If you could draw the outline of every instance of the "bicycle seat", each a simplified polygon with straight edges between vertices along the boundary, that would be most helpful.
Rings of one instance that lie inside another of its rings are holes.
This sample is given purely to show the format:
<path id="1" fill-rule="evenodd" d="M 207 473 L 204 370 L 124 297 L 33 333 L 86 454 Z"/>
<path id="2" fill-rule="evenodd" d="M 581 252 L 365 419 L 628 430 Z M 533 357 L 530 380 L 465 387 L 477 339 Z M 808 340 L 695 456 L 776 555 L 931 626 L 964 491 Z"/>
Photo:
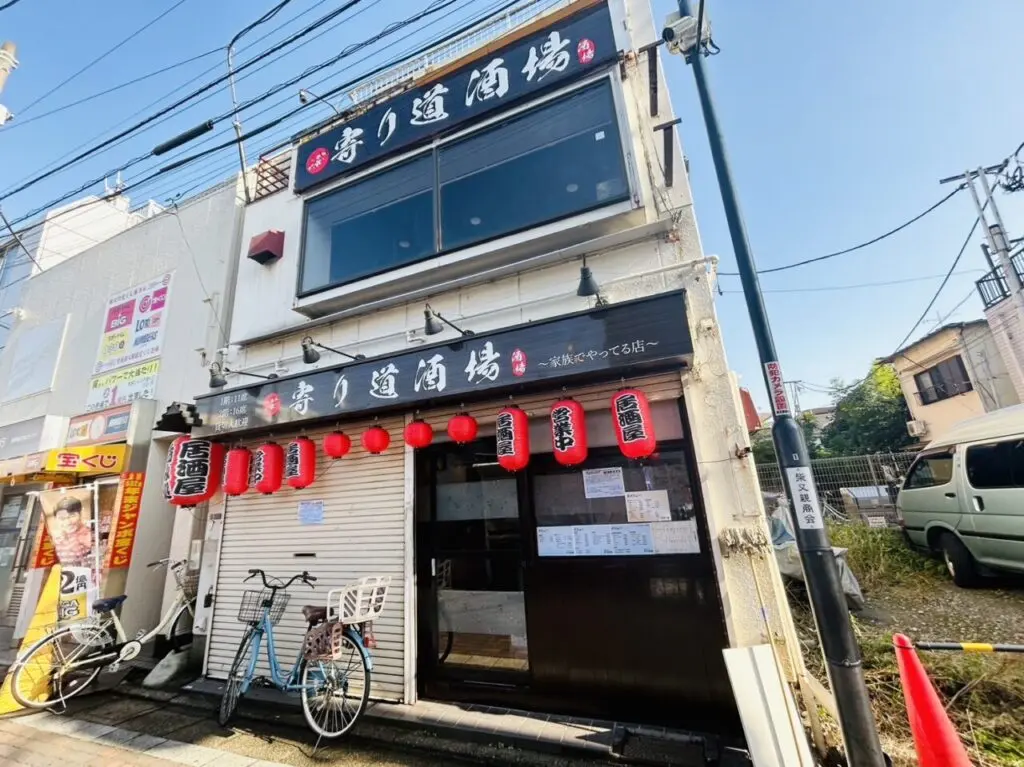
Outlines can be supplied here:
<path id="1" fill-rule="evenodd" d="M 303 616 L 309 623 L 313 624 L 325 621 L 327 617 L 327 607 L 320 605 L 305 605 L 302 609 Z"/>
<path id="2" fill-rule="evenodd" d="M 92 606 L 93 611 L 98 612 L 110 612 L 114 610 L 123 603 L 127 599 L 127 595 L 120 595 L 118 596 L 100 599 L 95 601 Z"/>

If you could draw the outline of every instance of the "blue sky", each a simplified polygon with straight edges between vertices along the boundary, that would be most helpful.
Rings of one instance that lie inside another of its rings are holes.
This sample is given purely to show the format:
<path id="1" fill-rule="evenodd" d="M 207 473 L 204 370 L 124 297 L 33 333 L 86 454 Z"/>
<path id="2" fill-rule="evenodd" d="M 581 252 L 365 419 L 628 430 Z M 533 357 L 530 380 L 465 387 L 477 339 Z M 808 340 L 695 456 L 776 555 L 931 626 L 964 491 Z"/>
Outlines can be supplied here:
<path id="1" fill-rule="evenodd" d="M 870 0 L 856 4 L 708 0 L 714 35 L 723 52 L 708 64 L 753 249 L 762 269 L 808 258 L 867 240 L 918 213 L 947 193 L 938 178 L 1002 159 L 1024 140 L 1024 103 L 1019 98 L 1019 34 L 1024 27 L 1024 2 L 1003 0 L 974 3 Z M 148 30 L 44 100 L 28 106 L 67 76 L 172 5 L 173 0 L 105 0 L 104 9 L 74 0 L 25 0 L 0 15 L 0 38 L 17 41 L 21 63 L 0 98 L 18 117 L 0 131 L 0 190 L 6 190 L 82 145 L 112 134 L 169 101 L 172 90 L 195 76 L 191 89 L 224 71 L 220 52 L 55 114 L 40 116 L 52 109 L 221 46 L 272 2 L 187 0 Z M 761 280 L 786 378 L 825 386 L 835 377 L 851 381 L 863 376 L 873 358 L 891 353 L 920 315 L 962 243 L 975 216 L 967 194 L 963 192 L 923 221 L 876 246 L 819 264 L 766 276 Z M 317 39 L 267 59 L 268 65 L 239 81 L 239 98 L 250 98 L 429 4 L 429 0 L 366 0 L 334 27 L 324 26 Z M 670 58 L 668 77 L 690 166 L 697 214 L 705 249 L 720 256 L 722 271 L 736 271 L 692 78 L 681 59 Z M 242 114 L 247 129 L 296 107 L 299 86 L 323 92 L 500 4 L 497 0 L 459 0 L 437 16 L 302 81 Z M 8 217 L 17 217 L 231 107 L 226 90 L 217 88 L 201 101 L 115 147 L 2 202 Z M 737 277 L 723 277 L 719 309 L 731 365 L 762 407 L 768 403 Z M 340 0 L 294 0 L 279 16 L 242 39 L 239 62 L 340 4 Z M 234 154 L 228 149 L 203 162 L 143 185 L 131 193 L 136 203 L 150 196 L 160 201 L 230 172 Z M 967 297 L 984 266 L 977 234 L 920 334 Z M 324 105 L 317 105 L 247 146 L 252 154 L 327 114 Z M 1024 235 L 1024 193 L 998 197 L 1010 234 Z M 212 134 L 179 152 L 185 155 L 231 138 L 230 122 L 222 119 Z M 178 155 L 142 162 L 124 175 L 131 184 Z M 981 304 L 973 295 L 946 321 L 981 316 Z M 803 393 L 804 407 L 827 403 L 827 394 Z M 673 0 L 653 0 L 659 20 L 675 6 Z M 246 43 L 283 24 L 270 38 L 245 51 Z M 894 284 L 860 288 L 846 287 L 880 282 Z"/>

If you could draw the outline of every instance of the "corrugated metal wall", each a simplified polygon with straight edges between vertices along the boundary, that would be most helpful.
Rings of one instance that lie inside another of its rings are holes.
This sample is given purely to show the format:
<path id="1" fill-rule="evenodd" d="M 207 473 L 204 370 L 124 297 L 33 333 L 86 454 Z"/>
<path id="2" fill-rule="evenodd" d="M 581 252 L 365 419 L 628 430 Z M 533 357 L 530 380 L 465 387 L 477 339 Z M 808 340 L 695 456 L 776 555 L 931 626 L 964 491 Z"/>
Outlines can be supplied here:
<path id="1" fill-rule="evenodd" d="M 392 444 L 382 456 L 365 453 L 358 438 L 371 422 L 345 423 L 344 430 L 353 440 L 352 453 L 336 461 L 322 453 L 322 435 L 333 429 L 326 427 L 304 432 L 318 443 L 317 475 L 313 485 L 299 492 L 287 487 L 269 497 L 250 493 L 227 501 L 208 657 L 207 674 L 214 678 L 225 679 L 245 626 L 236 620 L 243 589 L 260 587 L 243 581 L 251 567 L 286 578 L 305 569 L 318 578 L 315 591 L 297 582 L 290 590 L 291 600 L 275 632 L 278 658 L 283 668 L 290 668 L 298 652 L 305 629 L 300 607 L 305 604 L 324 604 L 328 591 L 369 575 L 390 575 L 393 579 L 384 615 L 373 625 L 379 646 L 375 649 L 371 695 L 377 699 L 402 700 L 405 675 L 405 629 L 404 598 L 406 535 L 405 492 L 405 449 L 401 436 L 405 421 L 398 415 L 379 421 L 392 435 Z M 324 500 L 323 524 L 299 524 L 297 503 L 301 500 Z M 274 439 L 284 446 L 295 434 L 282 434 Z M 262 658 L 259 674 L 270 674 Z M 314 557 L 296 557 L 295 553 L 316 553 Z"/>

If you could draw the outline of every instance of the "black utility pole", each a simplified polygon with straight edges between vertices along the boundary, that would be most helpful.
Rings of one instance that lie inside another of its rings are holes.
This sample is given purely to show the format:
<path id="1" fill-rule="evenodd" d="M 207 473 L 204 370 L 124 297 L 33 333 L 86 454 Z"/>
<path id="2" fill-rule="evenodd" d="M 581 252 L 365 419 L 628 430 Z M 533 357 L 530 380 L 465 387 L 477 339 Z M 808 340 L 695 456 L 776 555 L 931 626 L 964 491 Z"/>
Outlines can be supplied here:
<path id="1" fill-rule="evenodd" d="M 802 430 L 790 410 L 783 377 L 764 304 L 754 261 L 732 179 L 722 136 L 704 67 L 702 29 L 698 28 L 695 46 L 685 53 L 687 61 L 692 66 L 734 251 L 774 416 L 772 435 L 790 507 L 807 586 L 837 706 L 849 767 L 885 767 L 887 761 L 881 747 L 863 673 L 861 655 L 853 631 L 837 567 L 823 519 Z M 692 17 L 688 0 L 678 0 L 679 16 Z M 666 40 L 675 37 L 671 29 L 666 29 Z M 702 0 L 699 16 L 704 17 Z"/>

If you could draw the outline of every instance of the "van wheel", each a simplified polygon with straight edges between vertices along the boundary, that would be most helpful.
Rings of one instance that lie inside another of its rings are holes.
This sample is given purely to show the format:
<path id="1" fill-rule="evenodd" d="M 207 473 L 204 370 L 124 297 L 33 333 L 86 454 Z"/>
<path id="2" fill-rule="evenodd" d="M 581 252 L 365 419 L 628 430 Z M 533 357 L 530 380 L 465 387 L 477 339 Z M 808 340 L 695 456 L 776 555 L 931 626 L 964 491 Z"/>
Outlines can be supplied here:
<path id="1" fill-rule="evenodd" d="M 956 585 L 963 588 L 970 588 L 978 585 L 981 580 L 973 557 L 961 541 L 954 534 L 946 533 L 939 538 L 939 546 L 946 568 Z"/>

